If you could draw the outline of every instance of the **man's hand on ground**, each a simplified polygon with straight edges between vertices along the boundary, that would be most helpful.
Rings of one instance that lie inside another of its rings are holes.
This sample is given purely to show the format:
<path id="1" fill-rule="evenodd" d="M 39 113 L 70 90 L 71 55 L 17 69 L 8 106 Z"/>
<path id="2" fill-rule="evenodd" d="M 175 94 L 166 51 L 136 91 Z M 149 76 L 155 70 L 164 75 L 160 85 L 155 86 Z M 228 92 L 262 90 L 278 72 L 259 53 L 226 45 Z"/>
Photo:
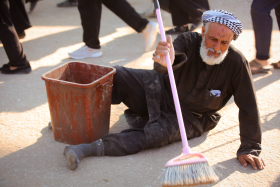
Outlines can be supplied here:
<path id="1" fill-rule="evenodd" d="M 158 44 L 155 51 L 153 58 L 154 62 L 156 62 L 160 64 L 165 67 L 167 67 L 166 62 L 166 61 L 165 57 L 168 52 L 170 56 L 171 65 L 173 65 L 175 57 L 174 48 L 173 49 L 172 38 L 170 34 L 167 38 L 167 42 L 161 41 Z"/>
<path id="2" fill-rule="evenodd" d="M 262 158 L 249 154 L 242 154 L 244 155 L 240 155 L 238 158 L 238 159 L 243 166 L 246 167 L 247 167 L 247 162 L 251 163 L 251 164 L 256 171 L 257 169 L 257 165 L 259 169 L 264 169 L 265 164 Z"/>

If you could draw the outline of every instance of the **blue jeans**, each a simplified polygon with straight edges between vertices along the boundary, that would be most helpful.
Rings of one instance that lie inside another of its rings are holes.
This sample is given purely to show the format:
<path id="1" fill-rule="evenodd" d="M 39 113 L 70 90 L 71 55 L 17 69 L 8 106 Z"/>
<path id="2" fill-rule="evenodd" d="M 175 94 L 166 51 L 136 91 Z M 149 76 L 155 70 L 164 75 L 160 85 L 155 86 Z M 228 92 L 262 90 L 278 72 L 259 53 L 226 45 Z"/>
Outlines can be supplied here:
<path id="1" fill-rule="evenodd" d="M 257 53 L 256 54 L 256 58 L 260 60 L 266 60 L 270 58 L 270 52 L 269 54 L 271 42 L 272 22 L 272 19 L 270 15 L 272 9 L 275 9 L 275 12 L 277 19 L 279 29 L 280 31 L 280 1 L 278 0 L 253 0 L 253 2 L 251 6 L 251 14 L 254 32 L 255 34 L 255 44 Z"/>

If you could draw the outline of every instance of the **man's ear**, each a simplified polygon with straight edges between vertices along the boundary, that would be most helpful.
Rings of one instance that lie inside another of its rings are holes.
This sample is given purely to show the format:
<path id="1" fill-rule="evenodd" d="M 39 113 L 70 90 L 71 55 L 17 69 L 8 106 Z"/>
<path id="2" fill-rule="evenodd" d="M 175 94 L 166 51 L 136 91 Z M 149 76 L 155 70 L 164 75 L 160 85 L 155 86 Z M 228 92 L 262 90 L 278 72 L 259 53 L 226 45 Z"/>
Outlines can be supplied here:
<path id="1" fill-rule="evenodd" d="M 203 24 L 202 28 L 202 32 L 200 33 L 202 33 L 202 37 L 204 37 L 205 33 L 205 26 Z"/>

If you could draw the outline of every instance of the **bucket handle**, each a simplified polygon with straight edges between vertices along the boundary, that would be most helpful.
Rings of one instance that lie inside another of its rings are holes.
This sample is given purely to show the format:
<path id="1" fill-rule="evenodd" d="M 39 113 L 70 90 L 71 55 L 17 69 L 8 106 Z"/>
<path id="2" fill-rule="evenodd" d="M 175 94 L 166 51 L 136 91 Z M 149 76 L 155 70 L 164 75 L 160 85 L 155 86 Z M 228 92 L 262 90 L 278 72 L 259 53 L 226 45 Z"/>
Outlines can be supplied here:
<path id="1" fill-rule="evenodd" d="M 108 85 L 111 87 L 113 86 L 112 81 L 109 80 L 107 81 L 106 82 L 101 84 L 99 82 L 97 85 L 97 89 L 100 89 L 98 90 L 103 91 L 105 86 Z"/>

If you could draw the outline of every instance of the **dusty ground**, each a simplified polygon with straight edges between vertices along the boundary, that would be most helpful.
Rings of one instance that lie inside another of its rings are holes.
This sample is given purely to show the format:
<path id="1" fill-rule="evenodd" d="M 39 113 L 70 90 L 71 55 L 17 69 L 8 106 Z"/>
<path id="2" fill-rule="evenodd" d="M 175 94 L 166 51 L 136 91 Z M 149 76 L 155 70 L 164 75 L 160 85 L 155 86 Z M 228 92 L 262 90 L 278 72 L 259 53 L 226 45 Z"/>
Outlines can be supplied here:
<path id="1" fill-rule="evenodd" d="M 39 2 L 35 10 L 30 16 L 33 27 L 26 31 L 27 37 L 21 41 L 25 52 L 31 62 L 33 73 L 26 75 L 6 75 L 0 74 L 0 186 L 18 187 L 23 186 L 116 186 L 120 187 L 127 186 L 147 187 L 152 186 L 159 186 L 161 177 L 162 169 L 167 161 L 181 153 L 181 143 L 179 142 L 162 148 L 147 150 L 137 154 L 123 157 L 95 157 L 83 159 L 77 171 L 70 171 L 66 166 L 63 154 L 64 143 L 56 142 L 53 137 L 52 131 L 47 128 L 50 118 L 44 82 L 41 78 L 42 74 L 72 60 L 68 58 L 67 53 L 76 49 L 82 45 L 82 32 L 79 15 L 76 8 L 57 8 L 55 4 L 61 0 L 45 0 Z M 218 182 L 209 186 L 222 187 L 227 186 L 258 187 L 271 186 L 275 187 L 280 186 L 280 142 L 279 124 L 280 120 L 280 103 L 279 99 L 280 91 L 280 70 L 275 70 L 270 73 L 255 75 L 253 77 L 257 95 L 262 123 L 263 137 L 263 150 L 261 155 L 264 159 L 267 165 L 263 171 L 254 171 L 251 166 L 247 168 L 242 167 L 236 158 L 236 151 L 239 146 L 238 110 L 232 99 L 221 112 L 223 116 L 218 126 L 210 132 L 189 142 L 193 151 L 201 152 L 207 156 L 210 164 L 214 167 L 220 178 Z M 142 36 L 134 31 L 112 13 L 104 6 L 103 11 L 100 37 L 104 56 L 96 59 L 87 59 L 82 61 L 109 66 L 117 65 L 123 65 L 127 67 L 152 69 L 151 57 L 154 50 L 144 53 L 143 48 Z M 228 0 L 221 1 L 215 0 L 209 0 L 212 9 L 217 8 L 224 9 L 235 14 L 243 22 L 244 32 L 234 44 L 243 52 L 248 60 L 253 59 L 255 54 L 253 33 L 250 14 L 250 6 L 252 1 L 238 0 L 234 1 Z M 128 127 L 123 114 L 124 105 L 112 106 L 111 114 L 110 132 L 117 132 Z M 271 52 L 273 61 L 280 60 L 280 36 L 273 10 L 272 14 L 274 22 Z M 150 5 L 150 0 L 130 0 L 131 4 L 135 7 L 137 11 L 142 12 Z M 8 61 L 2 45 L 0 43 L 0 66 Z M 164 23 L 167 28 L 172 26 L 170 15 L 163 12 Z"/>

